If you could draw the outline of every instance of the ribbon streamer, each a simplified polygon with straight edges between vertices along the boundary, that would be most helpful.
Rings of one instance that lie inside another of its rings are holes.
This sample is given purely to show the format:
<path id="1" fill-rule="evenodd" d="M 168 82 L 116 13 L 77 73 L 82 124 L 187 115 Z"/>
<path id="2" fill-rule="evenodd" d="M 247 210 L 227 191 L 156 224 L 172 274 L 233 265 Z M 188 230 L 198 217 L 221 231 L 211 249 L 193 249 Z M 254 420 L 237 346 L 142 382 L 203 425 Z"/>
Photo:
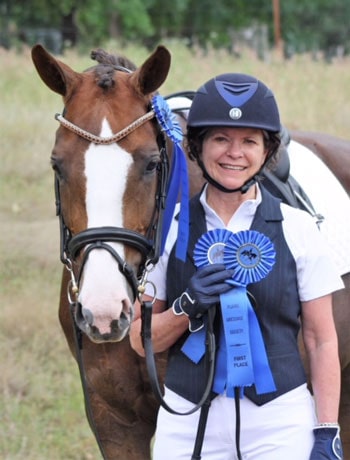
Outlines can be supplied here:
<path id="1" fill-rule="evenodd" d="M 176 245 L 176 257 L 185 262 L 189 235 L 189 193 L 188 172 L 186 158 L 182 148 L 182 144 L 183 136 L 181 128 L 176 119 L 169 106 L 163 97 L 158 94 L 152 98 L 152 106 L 159 124 L 162 130 L 173 143 L 173 151 L 170 178 L 168 186 L 166 202 L 164 214 L 162 239 L 161 246 L 161 254 L 163 253 L 166 240 L 172 220 L 179 193 L 181 193 L 178 233 Z"/>
<path id="2" fill-rule="evenodd" d="M 248 304 L 250 304 L 246 294 L 246 289 L 242 287 L 237 287 L 220 296 L 221 307 L 223 326 L 226 348 L 226 368 L 227 372 L 226 389 L 227 396 L 234 397 L 234 387 L 249 386 L 255 382 L 254 376 L 250 342 L 250 333 L 248 325 Z"/>

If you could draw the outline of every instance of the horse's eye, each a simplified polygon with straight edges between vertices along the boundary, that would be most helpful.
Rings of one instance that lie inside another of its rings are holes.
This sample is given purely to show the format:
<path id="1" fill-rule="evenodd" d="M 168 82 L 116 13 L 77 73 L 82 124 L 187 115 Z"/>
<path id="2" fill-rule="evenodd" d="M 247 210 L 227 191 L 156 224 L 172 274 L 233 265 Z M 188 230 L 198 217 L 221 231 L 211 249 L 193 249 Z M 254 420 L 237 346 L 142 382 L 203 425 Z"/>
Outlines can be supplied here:
<path id="1" fill-rule="evenodd" d="M 62 178 L 63 174 L 62 173 L 61 162 L 56 159 L 57 158 L 51 157 L 50 161 L 52 169 L 56 173 L 59 178 Z"/>
<path id="2" fill-rule="evenodd" d="M 147 164 L 146 169 L 146 173 L 151 173 L 155 171 L 159 162 L 159 158 L 157 157 L 153 157 L 155 158 L 151 158 Z"/>

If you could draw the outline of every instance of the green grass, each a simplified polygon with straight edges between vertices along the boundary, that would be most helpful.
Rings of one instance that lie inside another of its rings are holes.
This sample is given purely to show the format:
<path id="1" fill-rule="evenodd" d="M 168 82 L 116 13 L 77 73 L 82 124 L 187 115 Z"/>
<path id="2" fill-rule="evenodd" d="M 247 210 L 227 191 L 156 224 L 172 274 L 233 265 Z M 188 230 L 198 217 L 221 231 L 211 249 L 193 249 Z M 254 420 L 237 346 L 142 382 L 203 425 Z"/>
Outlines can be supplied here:
<path id="1" fill-rule="evenodd" d="M 27 49 L 22 55 L 0 50 L 0 124 L 1 128 L 0 175 L 0 363 L 0 458 L 4 460 L 94 460 L 100 457 L 84 413 L 83 399 L 77 367 L 68 350 L 57 319 L 58 300 L 61 268 L 59 257 L 59 233 L 54 206 L 53 177 L 48 163 L 57 124 L 52 116 L 63 108 L 60 98 L 46 88 L 37 75 Z M 291 128 L 326 132 L 346 139 L 350 130 L 350 60 L 329 64 L 311 61 L 308 56 L 300 56 L 286 63 L 272 56 L 269 63 L 258 62 L 247 50 L 239 60 L 222 52 L 210 52 L 205 56 L 198 51 L 193 54 L 176 42 L 167 44 L 173 55 L 169 78 L 160 90 L 164 94 L 186 89 L 195 89 L 215 74 L 231 71 L 251 73 L 264 80 L 274 91 L 279 102 L 282 118 L 285 124 Z M 90 66 L 89 57 L 70 52 L 62 59 L 78 71 Z M 129 46 L 122 52 L 140 65 L 148 54 L 146 50 Z M 117 47 L 112 43 L 105 47 L 110 51 L 117 51 Z"/>

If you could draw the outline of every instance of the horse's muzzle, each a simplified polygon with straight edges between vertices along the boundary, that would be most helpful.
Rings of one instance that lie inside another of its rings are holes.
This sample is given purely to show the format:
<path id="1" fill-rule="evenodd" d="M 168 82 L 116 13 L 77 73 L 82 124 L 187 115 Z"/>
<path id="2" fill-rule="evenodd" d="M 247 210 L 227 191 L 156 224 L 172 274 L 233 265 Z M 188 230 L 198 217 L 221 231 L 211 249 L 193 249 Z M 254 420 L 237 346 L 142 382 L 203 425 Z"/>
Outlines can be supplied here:
<path id="1" fill-rule="evenodd" d="M 119 319 L 112 319 L 109 325 L 109 331 L 101 331 L 99 327 L 95 323 L 95 319 L 93 314 L 89 309 L 85 308 L 78 302 L 75 309 L 74 319 L 78 327 L 92 342 L 96 343 L 115 342 L 119 342 L 125 338 L 129 331 L 132 319 L 132 309 L 127 313 L 123 311 L 121 313 Z"/>

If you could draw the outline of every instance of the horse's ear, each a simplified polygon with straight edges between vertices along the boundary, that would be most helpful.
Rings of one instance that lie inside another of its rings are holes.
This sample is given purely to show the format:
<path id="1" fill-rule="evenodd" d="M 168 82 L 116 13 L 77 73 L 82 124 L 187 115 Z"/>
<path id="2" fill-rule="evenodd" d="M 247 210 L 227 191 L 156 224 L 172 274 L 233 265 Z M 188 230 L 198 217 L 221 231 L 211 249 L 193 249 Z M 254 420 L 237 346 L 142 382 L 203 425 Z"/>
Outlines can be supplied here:
<path id="1" fill-rule="evenodd" d="M 44 47 L 37 43 L 32 49 L 32 59 L 38 73 L 45 84 L 53 91 L 63 96 L 66 96 L 73 84 L 79 80 L 79 74 L 73 71 L 70 67 L 56 59 L 49 53 L 45 49 Z"/>
<path id="2" fill-rule="evenodd" d="M 171 57 L 170 52 L 163 46 L 158 46 L 152 54 L 131 76 L 131 80 L 138 92 L 144 95 L 150 94 L 157 90 L 162 85 L 166 78 L 170 69 Z"/>

